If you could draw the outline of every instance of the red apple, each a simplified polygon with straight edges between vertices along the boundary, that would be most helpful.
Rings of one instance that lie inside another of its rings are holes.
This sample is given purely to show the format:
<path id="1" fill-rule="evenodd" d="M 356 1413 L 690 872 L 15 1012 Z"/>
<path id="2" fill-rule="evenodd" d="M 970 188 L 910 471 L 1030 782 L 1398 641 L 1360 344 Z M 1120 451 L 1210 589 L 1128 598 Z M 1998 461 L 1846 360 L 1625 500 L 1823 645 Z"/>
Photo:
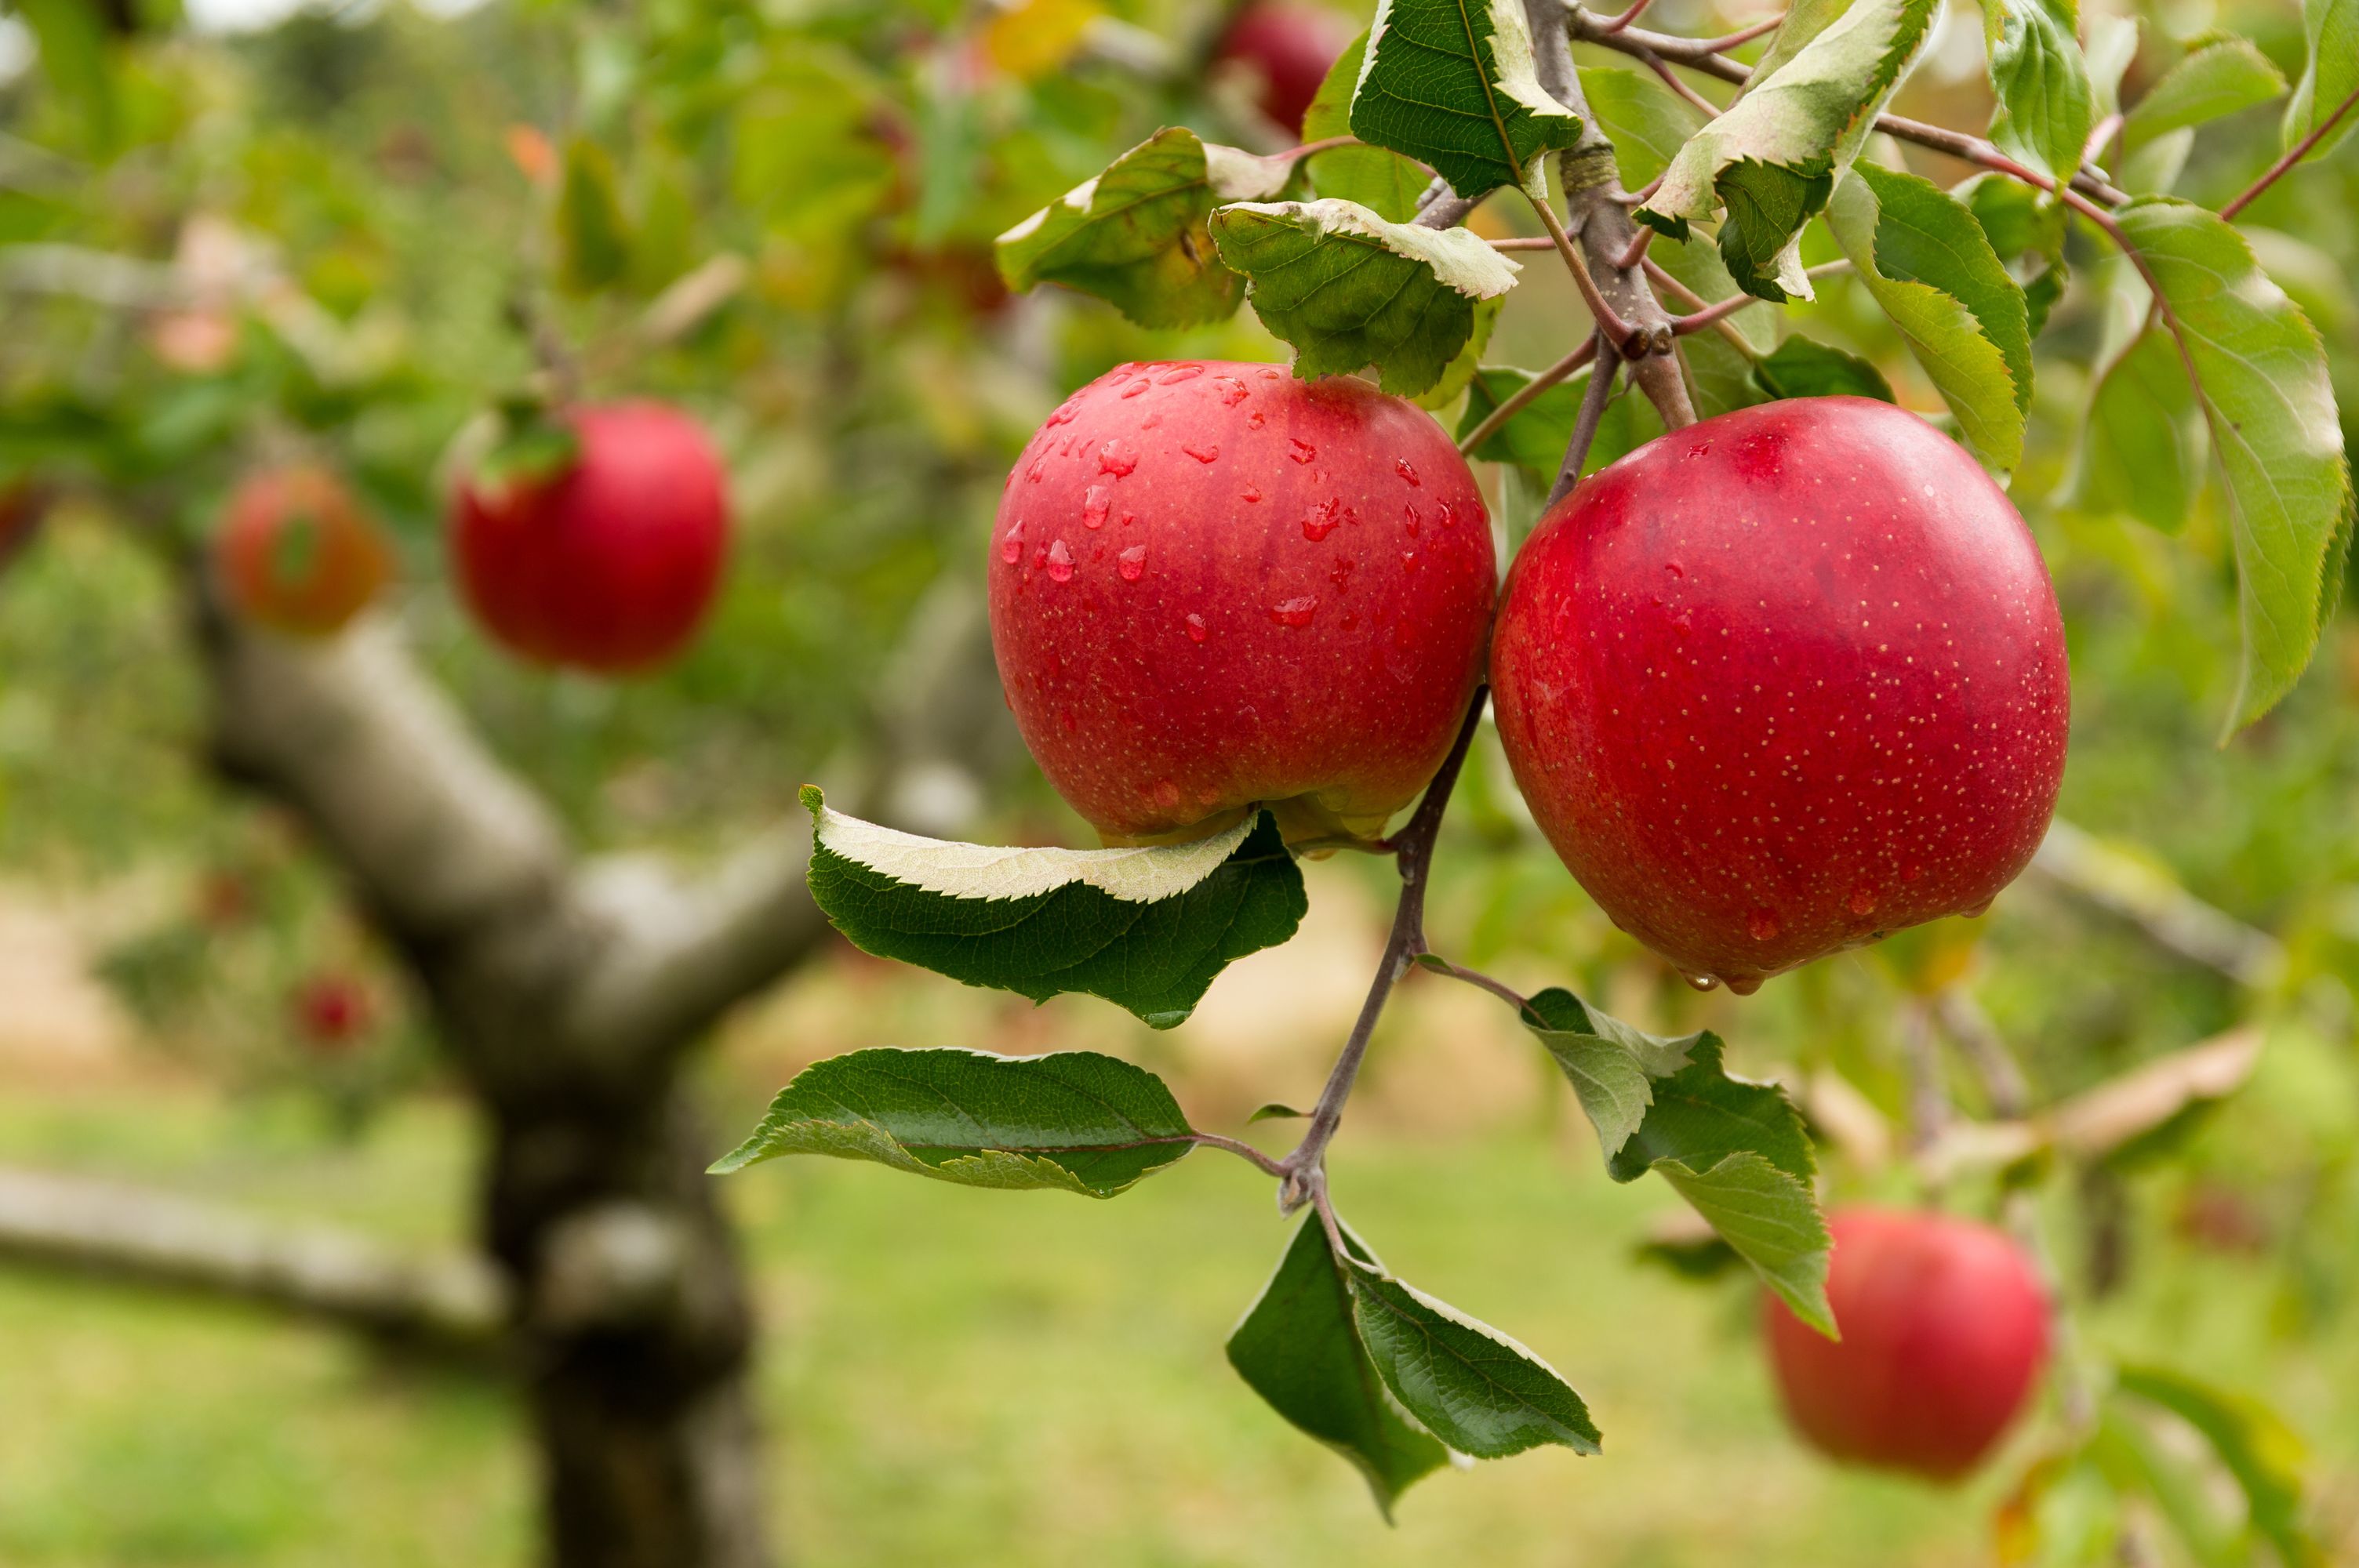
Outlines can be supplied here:
<path id="1" fill-rule="evenodd" d="M 529 661 L 612 674 L 643 671 L 676 654 L 695 633 L 714 595 L 729 544 L 726 473 L 699 425 L 669 406 L 641 401 L 573 408 L 557 417 L 574 438 L 573 450 L 552 469 L 471 478 L 458 488 L 451 522 L 451 545 L 462 589 L 479 620 L 494 637 Z"/>
<path id="2" fill-rule="evenodd" d="M 1290 838 L 1372 834 L 1426 784 L 1448 751 L 1477 680 L 1495 597 L 1495 569 L 1486 514 L 1469 469 L 1429 415 L 1354 379 L 1302 382 L 1268 364 L 1188 362 L 1123 365 L 1081 390 L 1050 416 L 1019 458 L 1000 504 L 989 552 L 989 612 L 1001 681 L 1022 734 L 1054 787 L 1112 842 L 1187 838 L 1219 830 L 1256 802 L 1273 806 Z"/>
<path id="3" fill-rule="evenodd" d="M 243 481 L 233 494 L 213 544 L 220 579 L 237 611 L 254 623 L 296 636 L 324 637 L 341 631 L 375 597 L 392 573 L 392 556 L 376 525 L 335 475 L 317 466 L 299 465 L 259 470 Z"/>
<path id="4" fill-rule="evenodd" d="M 1835 1458 L 1951 1480 L 1975 1467 L 2022 1407 L 2046 1358 L 2049 1314 L 2047 1299 L 2030 1262 L 2007 1236 L 1993 1227 L 1934 1214 L 1858 1208 L 1834 1214 L 1828 1296 L 1843 1336 L 1832 1342 L 1803 1324 L 1775 1298 L 1767 1298 L 1764 1324 L 1771 1359 L 1789 1418 L 1809 1442 Z"/>
<path id="5" fill-rule="evenodd" d="M 1307 112 L 1331 68 L 1354 38 L 1356 27 L 1338 12 L 1292 0 L 1263 0 L 1244 9 L 1223 35 L 1215 50 L 1215 62 L 1236 62 L 1254 72 L 1256 80 L 1256 103 L 1272 122 L 1299 136 Z"/>
<path id="6" fill-rule="evenodd" d="M 1899 928 L 1983 907 L 2027 865 L 2049 823 L 2065 756 L 2070 694 L 2061 619 L 2041 558 L 2017 512 L 1964 450 L 1906 411 L 1873 399 L 1817 396 L 1743 408 L 1663 437 L 1592 476 L 1545 516 L 1511 570 L 1491 664 L 1498 727 L 1507 757 L 1538 825 L 1585 889 L 1613 919 L 1698 982 L 1750 993 L 1768 976 Z"/>
<path id="7" fill-rule="evenodd" d="M 313 977 L 298 988 L 291 1006 L 298 1035 L 306 1046 L 322 1054 L 337 1054 L 352 1046 L 374 1026 L 374 1009 L 367 990 L 359 980 L 346 975 L 326 974 Z"/>

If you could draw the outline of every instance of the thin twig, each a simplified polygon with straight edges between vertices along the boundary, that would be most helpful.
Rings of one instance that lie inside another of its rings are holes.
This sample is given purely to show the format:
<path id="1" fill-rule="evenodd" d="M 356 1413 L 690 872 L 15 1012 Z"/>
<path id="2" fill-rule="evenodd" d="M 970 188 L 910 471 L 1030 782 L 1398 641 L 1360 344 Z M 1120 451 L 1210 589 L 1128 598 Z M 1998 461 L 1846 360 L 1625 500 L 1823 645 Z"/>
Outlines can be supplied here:
<path id="1" fill-rule="evenodd" d="M 1723 53 L 1775 31 L 1785 20 L 1787 13 L 1781 12 L 1775 16 L 1732 33 L 1699 41 L 1696 46 L 1699 49 L 1714 54 Z"/>
<path id="2" fill-rule="evenodd" d="M 1690 315 L 1674 318 L 1672 327 L 1675 335 L 1684 336 L 1714 325 L 1735 312 L 1763 301 L 1753 296 L 1739 294 L 1700 308 Z M 1806 270 L 1805 276 L 1812 279 L 1842 274 L 1850 271 L 1852 264 L 1846 259 L 1825 263 Z"/>
<path id="3" fill-rule="evenodd" d="M 1529 198 L 1530 205 L 1540 217 L 1553 244 L 1562 257 L 1599 330 L 1611 338 L 1616 345 L 1631 351 L 1630 357 L 1643 357 L 1646 348 L 1643 334 L 1615 312 L 1603 296 L 1559 216 L 1546 198 Z"/>
<path id="4" fill-rule="evenodd" d="M 1457 444 L 1462 456 L 1471 456 L 1506 423 L 1545 391 L 1563 381 L 1593 360 L 1596 351 L 1597 336 L 1593 334 L 1561 359 L 1535 375 L 1528 384 L 1503 401 Z"/>
<path id="5" fill-rule="evenodd" d="M 2220 215 L 2226 220 L 2232 220 L 2305 156 L 2359 103 L 2359 91 L 2355 91 L 2296 146 L 2288 149 L 2248 188 L 2221 209 Z"/>
<path id="6" fill-rule="evenodd" d="M 1546 236 L 1516 236 L 1487 241 L 1488 244 L 1495 250 L 1506 252 L 1551 251 L 1555 250 L 1555 241 Z"/>
<path id="7" fill-rule="evenodd" d="M 1626 27 L 1641 16 L 1651 4 L 1651 0 L 1634 0 L 1625 10 L 1600 24 L 1603 32 L 1609 33 L 1618 32 Z"/>
<path id="8" fill-rule="evenodd" d="M 1487 697 L 1487 688 L 1477 686 L 1452 748 L 1433 777 L 1409 822 L 1396 838 L 1401 890 L 1391 931 L 1360 1013 L 1328 1077 L 1301 1141 L 1278 1163 L 1280 1212 L 1290 1214 L 1323 1192 L 1323 1155 L 1338 1127 L 1377 1022 L 1397 979 L 1426 947 L 1423 917 L 1430 871 L 1440 823 L 1481 719 Z"/>
<path id="9" fill-rule="evenodd" d="M 1631 243 L 1616 262 L 1617 270 L 1626 271 L 1637 265 L 1644 258 L 1657 231 L 1650 226 L 1641 225 Z"/>
<path id="10" fill-rule="evenodd" d="M 1281 1161 L 1240 1140 L 1209 1132 L 1197 1131 L 1192 1134 L 1192 1141 L 1198 1144 L 1224 1150 L 1250 1162 L 1271 1176 L 1282 1177 L 1288 1173 Z"/>
<path id="11" fill-rule="evenodd" d="M 1430 951 L 1419 958 L 1419 967 L 1476 987 L 1509 1003 L 1521 1014 L 1528 1008 L 1528 999 L 1505 983 L 1481 971 L 1456 964 Z"/>
<path id="12" fill-rule="evenodd" d="M 1598 337 L 1595 362 L 1559 473 L 1543 507 L 1544 512 L 1555 506 L 1577 484 L 1593 440 L 1622 359 L 1614 346 L 1601 331 Z"/>
<path id="13" fill-rule="evenodd" d="M 1674 296 L 1696 311 L 1709 309 L 1712 304 L 1679 280 L 1666 269 L 1650 258 L 1643 258 L 1643 264 L 1648 276 L 1658 287 Z M 1748 359 L 1757 361 L 1762 353 L 1725 317 L 1710 321 L 1710 325 L 1733 347 Z"/>
<path id="14" fill-rule="evenodd" d="M 1672 92 L 1703 114 L 1707 121 L 1718 118 L 1722 110 L 1679 77 L 1663 59 L 1651 50 L 1642 49 L 1630 51 L 1654 72 Z"/>
<path id="15" fill-rule="evenodd" d="M 1277 160 L 1293 161 L 1327 150 L 1345 146 L 1361 145 L 1355 136 L 1348 134 L 1323 138 L 1286 149 L 1268 156 Z"/>

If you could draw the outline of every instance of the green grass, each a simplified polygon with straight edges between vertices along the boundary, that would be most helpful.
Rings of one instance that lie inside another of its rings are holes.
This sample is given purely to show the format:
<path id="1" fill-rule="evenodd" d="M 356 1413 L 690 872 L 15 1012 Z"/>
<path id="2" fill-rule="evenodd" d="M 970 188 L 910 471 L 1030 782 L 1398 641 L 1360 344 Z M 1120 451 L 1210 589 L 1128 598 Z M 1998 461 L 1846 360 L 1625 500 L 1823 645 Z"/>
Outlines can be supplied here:
<path id="1" fill-rule="evenodd" d="M 755 1258 L 767 1336 L 761 1374 L 779 1534 L 810 1568 L 890 1563 L 1199 1565 L 1480 1563 L 1665 1568 L 1751 1563 L 1833 1568 L 1984 1563 L 1999 1473 L 1949 1493 L 1822 1466 L 1784 1435 L 1751 1341 L 1747 1292 L 1692 1285 L 1629 1263 L 1629 1245 L 1667 1195 L 1605 1182 L 1588 1147 L 1523 1133 L 1484 1144 L 1344 1139 L 1335 1177 L 1348 1215 L 1403 1277 L 1523 1338 L 1581 1388 L 1606 1437 L 1598 1459 L 1551 1450 L 1422 1482 L 1387 1530 L 1350 1468 L 1273 1418 L 1227 1370 L 1220 1346 L 1286 1239 L 1263 1178 L 1209 1152 L 1112 1202 L 965 1190 L 836 1161 L 779 1161 L 729 1184 Z M 462 1568 L 531 1562 L 531 1460 L 497 1390 L 386 1368 L 336 1335 L 108 1285 L 0 1271 L 0 1561 L 16 1568 L 109 1568 L 127 1564 Z M 321 1143 L 296 1119 L 152 1090 L 135 1098 L 9 1098 L 0 1115 L 0 1158 L 170 1181 L 177 1191 L 300 1209 L 425 1241 L 460 1237 L 466 1214 L 467 1123 L 455 1108 L 411 1108 L 350 1149 Z M 2269 1374 L 2266 1298 L 2222 1268 L 2214 1283 L 2178 1269 L 2123 1333 L 2201 1347 L 2207 1377 Z"/>

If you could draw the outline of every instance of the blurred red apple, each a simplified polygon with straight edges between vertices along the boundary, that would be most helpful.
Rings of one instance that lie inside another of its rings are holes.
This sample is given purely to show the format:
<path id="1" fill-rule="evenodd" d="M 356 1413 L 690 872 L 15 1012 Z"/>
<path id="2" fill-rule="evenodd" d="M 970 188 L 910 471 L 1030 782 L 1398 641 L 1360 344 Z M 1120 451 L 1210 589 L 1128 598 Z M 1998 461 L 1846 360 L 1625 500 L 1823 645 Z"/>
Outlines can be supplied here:
<path id="1" fill-rule="evenodd" d="M 1981 909 L 2028 863 L 2050 819 L 2064 762 L 2070 707 L 2065 643 L 2054 593 L 2032 537 L 2005 495 L 1962 449 L 1906 411 L 1873 399 L 1824 397 L 1780 401 L 1727 414 L 1663 437 L 1592 476 L 1548 514 L 1513 567 L 1494 647 L 1492 671 L 1501 741 L 1540 828 L 1607 914 L 1694 979 L 1749 993 L 1767 977 L 1914 924 Z"/>
<path id="2" fill-rule="evenodd" d="M 234 492 L 213 545 L 220 579 L 235 611 L 255 624 L 295 636 L 326 637 L 342 630 L 377 596 L 392 573 L 393 557 L 377 526 L 336 476 L 317 465 L 294 465 L 260 470 L 246 477 Z"/>
<path id="3" fill-rule="evenodd" d="M 355 1044 L 375 1024 L 375 1010 L 365 987 L 354 978 L 339 974 L 324 974 L 312 977 L 298 988 L 291 1007 L 298 1038 L 308 1047 L 322 1054 L 339 1054 Z"/>
<path id="4" fill-rule="evenodd" d="M 545 464 L 472 477 L 457 490 L 450 527 L 451 550 L 462 591 L 480 622 L 495 639 L 529 661 L 610 674 L 644 671 L 679 654 L 700 626 L 719 582 L 730 539 L 726 477 L 719 457 L 696 422 L 667 405 L 640 401 L 574 408 L 558 416 L 556 454 Z"/>
<path id="5" fill-rule="evenodd" d="M 2029 1262 L 2008 1237 L 1995 1228 L 1935 1214 L 1855 1208 L 1831 1217 L 1833 1249 L 1827 1291 L 1843 1338 L 1832 1342 L 1803 1324 L 1775 1298 L 1766 1298 L 1765 1325 L 1770 1357 L 1788 1416 L 1806 1439 L 1832 1457 L 1947 1480 L 1962 1476 L 1981 1462 L 2017 1415 L 2045 1362 L 2049 1335 L 2047 1298 Z"/>
<path id="6" fill-rule="evenodd" d="M 1215 62 L 1234 62 L 1256 75 L 1256 103 L 1269 120 L 1299 137 L 1306 114 L 1331 68 L 1357 34 L 1355 27 L 1338 12 L 1296 0 L 1262 0 L 1245 8 L 1223 33 L 1214 52 Z"/>
<path id="7" fill-rule="evenodd" d="M 1275 806 L 1289 838 L 1372 834 L 1425 785 L 1449 750 L 1479 676 L 1496 575 L 1486 514 L 1467 465 L 1427 413 L 1351 378 L 1302 382 L 1263 363 L 1184 362 L 1123 365 L 1075 394 L 1031 439 L 1007 481 L 989 548 L 990 617 L 1000 675 L 1019 729 L 1052 785 L 1112 842 L 1189 838 L 1218 831 L 1256 801 Z"/>

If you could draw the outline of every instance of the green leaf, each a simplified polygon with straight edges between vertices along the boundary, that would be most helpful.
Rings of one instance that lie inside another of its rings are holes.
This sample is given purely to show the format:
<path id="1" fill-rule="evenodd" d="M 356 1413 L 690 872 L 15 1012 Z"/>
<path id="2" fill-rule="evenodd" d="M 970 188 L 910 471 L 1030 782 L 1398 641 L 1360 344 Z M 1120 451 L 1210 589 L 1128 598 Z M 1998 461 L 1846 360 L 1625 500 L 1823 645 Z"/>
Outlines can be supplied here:
<path id="1" fill-rule="evenodd" d="M 998 265 L 1009 288 L 1021 292 L 1045 281 L 1059 284 L 1104 298 L 1140 326 L 1188 327 L 1222 319 L 1234 312 L 1243 294 L 1243 280 L 1222 265 L 1206 231 L 1207 221 L 1219 201 L 1256 200 L 1277 195 L 1292 174 L 1292 165 L 1205 143 L 1186 128 L 1167 127 L 1122 155 L 1106 169 L 997 237 Z"/>
<path id="2" fill-rule="evenodd" d="M 2119 92 L 2124 76 L 2138 52 L 2141 23 L 2137 16 L 2091 16 L 2087 24 L 2088 40 L 2084 49 L 2095 110 L 2101 117 L 2119 112 Z"/>
<path id="3" fill-rule="evenodd" d="M 1620 180 L 1626 190 L 1640 190 L 1660 175 L 1690 136 L 1706 122 L 1702 114 L 1651 75 L 1614 67 L 1581 68 L 1579 76 L 1591 114 L 1614 147 Z"/>
<path id="4" fill-rule="evenodd" d="M 121 110 L 103 9 L 89 0 L 17 0 L 16 9 L 34 36 L 39 67 L 49 86 L 79 114 L 89 147 L 102 156 L 110 156 L 116 146 Z"/>
<path id="5" fill-rule="evenodd" d="M 1999 261 L 1983 228 L 1964 205 L 1920 177 L 1862 163 L 1827 211 L 1829 228 L 1958 419 L 1965 443 L 1987 467 L 2010 471 L 2020 462 L 2032 375 L 2027 309 L 2022 291 Z"/>
<path id="6" fill-rule="evenodd" d="M 1463 394 L 1480 366 L 1481 358 L 1486 350 L 1505 300 L 1495 297 L 1474 302 L 1472 327 L 1469 338 L 1432 387 L 1414 397 L 1419 406 L 1435 413 L 1445 410 Z"/>
<path id="7" fill-rule="evenodd" d="M 556 219 L 559 245 L 560 283 L 568 291 L 579 294 L 595 293 L 623 279 L 629 267 L 632 254 L 629 224 L 623 212 L 614 164 L 603 147 L 585 135 L 575 135 L 567 146 Z"/>
<path id="8" fill-rule="evenodd" d="M 1102 850 L 994 849 L 921 838 L 868 824 L 826 808 L 818 790 L 806 788 L 802 797 L 817 826 L 809 881 L 816 900 L 840 931 L 864 951 L 922 966 L 973 985 L 1006 989 L 1039 1001 L 1063 992 L 1086 992 L 1116 1002 L 1159 1029 L 1183 1021 L 1219 971 L 1236 957 L 1288 940 L 1307 907 L 1300 874 L 1266 813 L 1193 844 Z"/>
<path id="9" fill-rule="evenodd" d="M 1388 1522 L 1394 1502 L 1409 1485 L 1449 1460 L 1444 1445 L 1408 1420 L 1385 1388 L 1354 1324 L 1353 1292 L 1317 1215 L 1311 1215 L 1299 1227 L 1277 1270 L 1226 1343 L 1227 1359 L 1247 1384 L 1288 1422 L 1343 1455 L 1361 1471 Z"/>
<path id="10" fill-rule="evenodd" d="M 1787 8 L 1780 25 L 1773 33 L 1768 45 L 1752 69 L 1751 82 L 1757 83 L 1784 66 L 1847 11 L 1853 0 L 1798 0 Z"/>
<path id="11" fill-rule="evenodd" d="M 1387 393 L 1412 396 L 1434 387 L 1473 335 L 1476 302 L 1498 297 L 1514 286 L 1517 265 L 1465 228 L 1438 230 L 1387 222 L 1368 209 L 1334 199 L 1317 201 L 1229 205 L 1213 213 L 1211 228 L 1224 264 L 1249 277 L 1249 299 L 1266 328 L 1297 349 L 1295 373 L 1306 379 L 1376 366 Z"/>
<path id="12" fill-rule="evenodd" d="M 1430 177 L 1416 163 L 1383 147 L 1353 146 L 1329 149 L 1306 159 L 1310 180 L 1317 196 L 1353 201 L 1396 222 L 1412 219 Z M 1368 35 L 1364 31 L 1334 62 L 1305 115 L 1300 137 L 1305 144 L 1350 134 L 1351 102 L 1363 67 Z"/>
<path id="13" fill-rule="evenodd" d="M 1734 107 L 1697 133 L 1672 161 L 1657 193 L 1635 215 L 1673 238 L 1686 240 L 1690 223 L 1724 211 L 1719 246 L 1734 280 L 1747 292 L 1770 300 L 1813 297 L 1796 248 L 1802 225 L 1825 206 L 1835 183 L 1851 166 L 1878 112 L 1922 51 L 1938 8 L 1934 0 L 1858 0 L 1772 71 L 1757 74 Z"/>
<path id="14" fill-rule="evenodd" d="M 2288 90 L 2286 81 L 2274 63 L 2249 40 L 2240 38 L 2220 38 L 2196 48 L 2168 72 L 2125 116 L 2123 132 L 2125 149 L 2133 149 L 2173 130 L 2196 126 L 2275 100 Z"/>
<path id="15" fill-rule="evenodd" d="M 1308 1113 L 1279 1102 L 1270 1102 L 1259 1107 L 1245 1119 L 1248 1124 L 1273 1119 L 1291 1119 L 1307 1118 Z"/>
<path id="16" fill-rule="evenodd" d="M 2023 287 L 2028 335 L 2037 340 L 2071 276 L 2062 256 L 2065 232 L 2065 209 L 2054 197 L 1998 175 L 1977 176 L 1950 192 L 1965 202 L 2009 273 Z"/>
<path id="17" fill-rule="evenodd" d="M 2180 1372 L 2156 1367 L 2125 1366 L 2117 1369 L 2116 1390 L 2169 1410 L 2201 1435 L 2245 1497 L 2246 1530 L 2269 1544 L 2286 1568 L 2306 1568 L 2327 1561 L 2324 1546 L 2305 1528 L 2302 1518 L 2304 1450 L 2299 1438 L 2274 1412 L 2252 1399 L 2214 1389 Z"/>
<path id="18" fill-rule="evenodd" d="M 1517 0 L 1379 0 L 1350 112 L 1350 128 L 1361 141 L 1403 154 L 1436 170 L 1460 197 L 1478 198 L 1506 184 L 1544 195 L 1544 154 L 1576 145 L 1582 129 L 1580 120 L 1546 92 L 1538 82 L 1524 9 Z"/>
<path id="19" fill-rule="evenodd" d="M 2072 0 L 1983 0 L 1988 72 L 1996 102 L 1989 136 L 2002 150 L 2051 178 L 2068 178 L 2080 168 L 2082 153 L 2095 119 L 2093 88 L 2077 34 L 2077 9 Z"/>
<path id="20" fill-rule="evenodd" d="M 1519 1343 L 1392 1277 L 1370 1259 L 1356 1257 L 1346 1260 L 1355 1323 L 1363 1344 L 1386 1388 L 1414 1419 L 1451 1448 L 1478 1458 L 1503 1458 L 1545 1444 L 1558 1444 L 1587 1455 L 1599 1453 L 1601 1439 L 1582 1400 L 1558 1372 Z"/>
<path id="21" fill-rule="evenodd" d="M 2283 144 L 2288 150 L 2327 121 L 2359 90 L 2359 0 L 2304 0 L 2304 32 L 2308 47 L 2305 69 L 2295 85 L 2282 124 Z M 2359 123 L 2359 111 L 2345 113 L 2332 132 L 2321 138 L 2304 157 L 2321 157 L 2340 144 Z"/>
<path id="22" fill-rule="evenodd" d="M 1473 460 L 1510 464 L 1553 476 L 1562 460 L 1574 427 L 1588 373 L 1584 371 L 1543 391 L 1468 455 Z M 1512 367 L 1490 366 L 1480 369 L 1468 386 L 1468 401 L 1454 436 L 1462 441 L 1503 403 L 1529 384 L 1534 373 Z"/>
<path id="23" fill-rule="evenodd" d="M 1856 395 L 1893 402 L 1897 401 L 1884 375 L 1867 360 L 1798 334 L 1786 339 L 1774 352 L 1752 366 L 1753 382 L 1762 395 L 1770 399 L 1827 395 Z"/>
<path id="24" fill-rule="evenodd" d="M 2095 382 L 2067 496 L 2075 508 L 2096 514 L 2124 513 L 2162 532 L 2175 533 L 2185 524 L 2202 480 L 2203 445 L 2193 390 L 2168 331 L 2148 327 L 2152 296 L 2126 258 L 2119 258 L 2106 282 L 2101 341 L 2093 369 Z"/>
<path id="25" fill-rule="evenodd" d="M 1815 1162 L 1799 1115 L 1779 1088 L 1730 1076 L 1722 1066 L 1722 1041 L 1710 1032 L 1674 1038 L 1650 1034 L 1586 1007 L 1568 991 L 1554 988 L 1529 999 L 1523 1018 L 1565 1073 L 1597 1131 L 1614 1180 L 1626 1184 L 1652 1171 L 1660 1173 L 1802 1319 L 1832 1336 L 1835 1325 L 1824 1293 L 1832 1244 L 1814 1196 Z"/>
<path id="26" fill-rule="evenodd" d="M 1058 1189 L 1106 1199 L 1179 1160 L 1194 1147 L 1192 1131 L 1167 1087 L 1158 1076 L 1118 1058 L 1085 1051 L 1018 1058 L 955 1049 L 869 1049 L 822 1061 L 805 1069 L 779 1092 L 755 1132 L 710 1169 L 723 1175 L 783 1155 L 803 1153 L 866 1160 L 960 1184 L 1001 1189 Z"/>
<path id="27" fill-rule="evenodd" d="M 2172 198 L 2144 198 L 2121 210 L 2115 222 L 2158 286 L 2168 324 L 2190 359 L 2212 443 L 2224 475 L 2239 574 L 2244 662 L 2227 732 L 2252 722 L 2284 696 L 2310 660 L 2339 583 L 2325 568 L 2346 544 L 2353 521 L 2353 488 L 2323 346 L 2309 322 L 2259 267 L 2245 238 L 2213 212 Z"/>

